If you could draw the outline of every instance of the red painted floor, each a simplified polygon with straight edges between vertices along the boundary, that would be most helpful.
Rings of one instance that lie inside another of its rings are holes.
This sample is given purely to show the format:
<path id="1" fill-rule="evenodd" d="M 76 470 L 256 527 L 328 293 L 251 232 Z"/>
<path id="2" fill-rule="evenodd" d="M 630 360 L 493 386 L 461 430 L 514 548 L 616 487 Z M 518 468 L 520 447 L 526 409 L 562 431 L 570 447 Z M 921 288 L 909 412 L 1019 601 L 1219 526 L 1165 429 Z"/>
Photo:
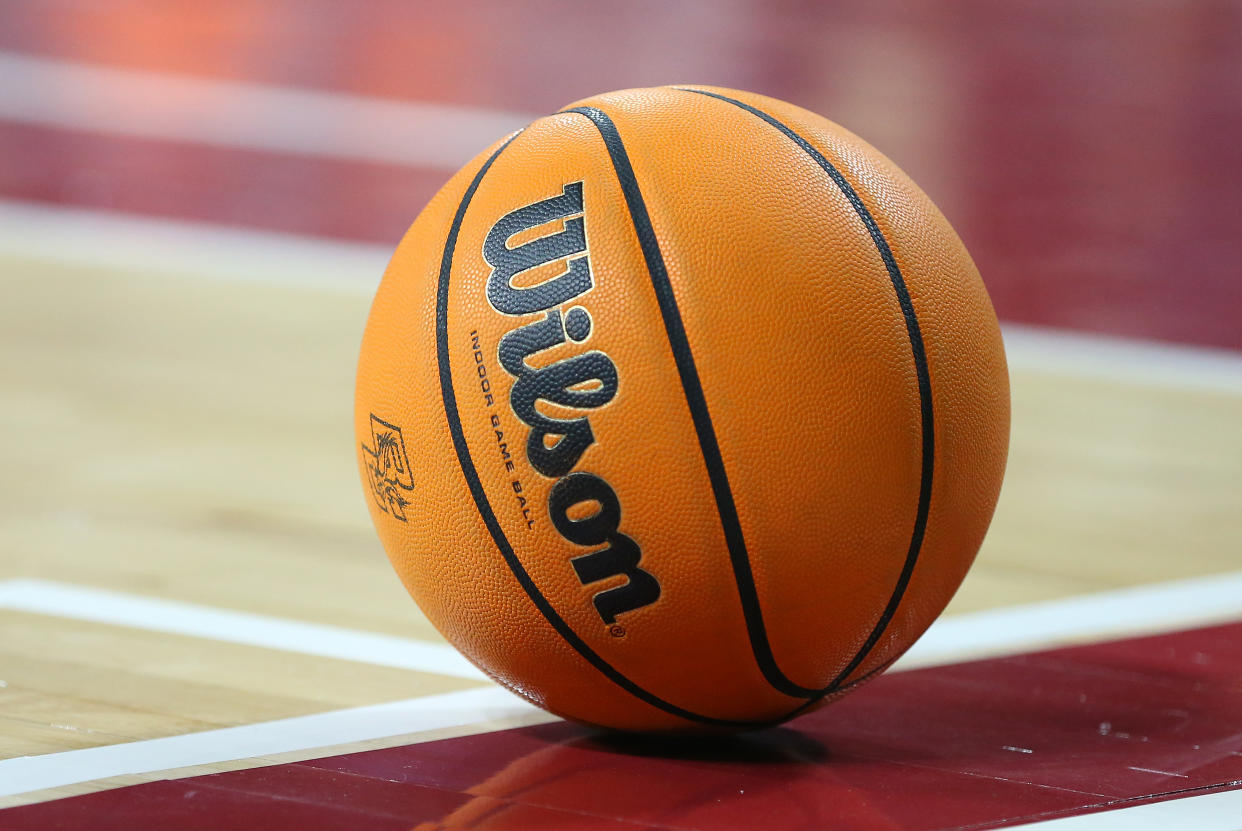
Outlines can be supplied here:
<path id="1" fill-rule="evenodd" d="M 776 729 L 716 740 L 659 740 L 609 735 L 565 722 L 250 770 L 135 786 L 0 812 L 0 829 L 176 827 L 180 828 L 283 829 L 487 828 L 834 829 L 841 831 L 939 831 L 977 829 L 1242 787 L 1242 623 L 888 675 L 828 708 Z"/>
<path id="2" fill-rule="evenodd" d="M 179 74 L 540 113 L 593 93 L 622 87 L 692 81 L 752 89 L 799 103 L 845 124 L 897 160 L 944 208 L 979 263 L 1002 319 L 1242 349 L 1242 48 L 1242 3 L 1147 4 L 1051 2 L 914 4 L 892 0 L 852 4 L 779 2 L 581 4 L 576 2 L 417 4 L 388 0 L 360 5 L 332 0 L 222 0 L 208 4 L 168 4 L 152 0 L 48 0 L 0 4 L 0 50 Z M 0 195 L 393 244 L 446 174 L 415 170 L 91 134 L 0 122 Z"/>

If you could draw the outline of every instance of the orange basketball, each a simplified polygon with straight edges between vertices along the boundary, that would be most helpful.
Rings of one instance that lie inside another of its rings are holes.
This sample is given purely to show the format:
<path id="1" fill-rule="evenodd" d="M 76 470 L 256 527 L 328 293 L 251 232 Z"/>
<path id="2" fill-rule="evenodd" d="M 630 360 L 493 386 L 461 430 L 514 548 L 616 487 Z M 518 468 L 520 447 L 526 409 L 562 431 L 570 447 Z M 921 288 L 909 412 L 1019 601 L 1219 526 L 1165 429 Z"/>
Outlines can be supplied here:
<path id="1" fill-rule="evenodd" d="M 1000 488 L 1007 453 L 1009 400 L 1003 345 L 987 293 L 963 244 L 930 200 L 889 160 L 843 128 L 796 106 L 754 94 L 709 87 L 666 87 L 615 92 L 579 102 L 498 142 L 457 173 L 417 218 L 391 260 L 371 310 L 357 374 L 356 425 L 363 477 L 375 525 L 394 566 L 417 603 L 448 640 L 497 681 L 553 713 L 590 723 L 636 730 L 736 729 L 772 724 L 820 705 L 882 672 L 927 628 L 958 588 L 984 537 Z"/>

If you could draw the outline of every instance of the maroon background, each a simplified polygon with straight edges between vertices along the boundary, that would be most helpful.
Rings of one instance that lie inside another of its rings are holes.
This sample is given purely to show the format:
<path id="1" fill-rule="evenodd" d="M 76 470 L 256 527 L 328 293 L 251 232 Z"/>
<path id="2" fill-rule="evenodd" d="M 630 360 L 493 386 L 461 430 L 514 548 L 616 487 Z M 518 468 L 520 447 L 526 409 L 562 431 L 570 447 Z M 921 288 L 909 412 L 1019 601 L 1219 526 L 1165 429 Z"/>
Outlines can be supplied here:
<path id="1" fill-rule="evenodd" d="M 399 0 L 353 4 L 337 0 L 220 0 L 209 4 L 170 4 L 153 0 L 42 0 L 0 4 L 0 47 L 22 53 L 182 74 L 541 113 L 597 91 L 678 82 L 714 83 L 762 92 L 806 106 L 848 126 L 895 159 L 942 205 L 976 257 L 1002 319 L 1242 349 L 1242 3 L 1149 3 L 1056 1 L 939 3 L 877 2 L 847 4 L 762 0 L 669 3 L 491 2 L 414 4 Z M 393 244 L 448 172 L 316 159 L 20 126 L 0 120 L 0 195 Z"/>

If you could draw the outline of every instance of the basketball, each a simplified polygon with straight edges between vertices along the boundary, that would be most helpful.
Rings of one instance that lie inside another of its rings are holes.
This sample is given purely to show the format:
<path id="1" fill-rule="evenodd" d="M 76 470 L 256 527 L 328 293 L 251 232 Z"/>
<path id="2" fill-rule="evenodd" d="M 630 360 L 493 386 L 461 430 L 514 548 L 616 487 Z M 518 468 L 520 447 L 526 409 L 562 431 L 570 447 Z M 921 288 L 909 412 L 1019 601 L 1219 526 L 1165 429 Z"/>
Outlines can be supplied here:
<path id="1" fill-rule="evenodd" d="M 760 95 L 712 87 L 665 87 L 615 92 L 580 101 L 498 141 L 452 177 L 419 215 L 393 255 L 371 309 L 358 366 L 355 417 L 361 476 L 378 536 L 411 596 L 446 639 L 497 682 L 561 717 L 641 732 L 735 730 L 771 725 L 825 704 L 882 673 L 924 632 L 953 596 L 981 545 L 999 494 L 1009 442 L 1009 387 L 1001 335 L 987 292 L 964 245 L 930 199 L 891 161 L 849 131 L 809 111 Z"/>

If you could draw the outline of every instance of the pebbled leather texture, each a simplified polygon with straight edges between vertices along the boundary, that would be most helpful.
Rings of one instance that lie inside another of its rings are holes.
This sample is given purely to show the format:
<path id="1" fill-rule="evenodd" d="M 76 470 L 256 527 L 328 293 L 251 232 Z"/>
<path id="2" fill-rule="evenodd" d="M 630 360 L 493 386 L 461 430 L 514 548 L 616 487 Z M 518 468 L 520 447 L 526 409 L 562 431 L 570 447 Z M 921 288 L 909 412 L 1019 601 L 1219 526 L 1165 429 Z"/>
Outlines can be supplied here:
<path id="1" fill-rule="evenodd" d="M 664 87 L 615 92 L 576 103 L 490 148 L 454 176 L 417 219 L 393 256 L 372 308 L 359 363 L 356 404 L 360 467 L 379 536 L 411 595 L 446 638 L 493 677 L 536 703 L 566 717 L 627 729 L 724 729 L 780 720 L 830 699 L 894 661 L 942 610 L 965 575 L 986 532 L 1003 478 L 1009 427 L 1008 380 L 1000 334 L 984 285 L 960 240 L 930 200 L 887 158 L 833 122 L 781 101 L 727 89 Z M 567 256 L 506 276 L 519 262 L 487 240 L 501 219 L 541 202 L 497 231 L 510 252 L 542 238 Z M 615 495 L 617 517 L 603 510 L 603 497 L 567 507 L 565 493 L 606 493 L 586 478 L 561 488 L 559 531 L 548 498 L 566 472 L 544 456 L 571 462 L 568 475 L 591 474 Z M 534 308 L 556 292 L 528 290 L 555 280 L 585 255 L 591 287 L 552 308 Z M 607 566 L 620 552 L 659 585 L 640 592 L 599 596 L 628 582 Z M 398 431 L 409 468 L 405 479 L 391 438 L 378 450 L 376 420 Z M 532 425 L 579 425 L 552 428 L 533 464 L 527 448 Z M 508 290 L 529 307 L 493 305 Z M 742 104 L 785 126 L 806 148 Z M 570 227 L 581 219 L 584 255 Z"/>

